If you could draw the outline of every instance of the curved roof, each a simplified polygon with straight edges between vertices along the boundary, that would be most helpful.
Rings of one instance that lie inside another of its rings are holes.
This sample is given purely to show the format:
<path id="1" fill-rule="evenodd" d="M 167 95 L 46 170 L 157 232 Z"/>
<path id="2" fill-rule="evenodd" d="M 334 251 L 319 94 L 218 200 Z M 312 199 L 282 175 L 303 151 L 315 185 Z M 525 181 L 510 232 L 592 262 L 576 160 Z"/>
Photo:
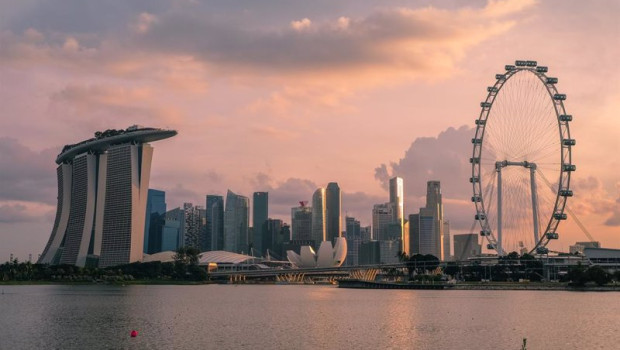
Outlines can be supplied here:
<path id="1" fill-rule="evenodd" d="M 142 263 L 157 261 L 166 262 L 170 262 L 174 261 L 174 255 L 177 253 L 174 251 L 165 251 L 161 252 L 152 254 L 143 254 L 143 258 Z"/>
<path id="2" fill-rule="evenodd" d="M 71 159 L 80 154 L 90 151 L 96 151 L 100 152 L 104 151 L 113 145 L 132 142 L 138 142 L 142 143 L 151 142 L 171 137 L 176 135 L 178 131 L 172 130 L 149 128 L 131 129 L 131 127 L 122 133 L 117 135 L 99 138 L 94 138 L 80 142 L 80 143 L 65 146 L 56 159 L 56 163 L 59 164 Z"/>
<path id="3" fill-rule="evenodd" d="M 209 251 L 200 254 L 199 263 L 201 265 L 205 265 L 209 263 L 225 263 L 232 264 L 251 263 L 255 263 L 263 260 L 264 259 L 242 254 L 225 251 Z"/>

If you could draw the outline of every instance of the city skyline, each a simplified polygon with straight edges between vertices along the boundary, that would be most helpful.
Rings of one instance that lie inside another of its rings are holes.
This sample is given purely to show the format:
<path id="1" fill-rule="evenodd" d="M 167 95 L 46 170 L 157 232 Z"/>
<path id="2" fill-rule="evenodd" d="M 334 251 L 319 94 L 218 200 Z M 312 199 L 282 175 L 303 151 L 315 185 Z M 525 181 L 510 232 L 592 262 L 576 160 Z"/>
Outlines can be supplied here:
<path id="1" fill-rule="evenodd" d="M 618 29 L 619 4 L 613 0 L 590 3 L 547 1 L 479 1 L 470 2 L 386 1 L 378 5 L 363 1 L 277 4 L 261 3 L 108 4 L 88 1 L 80 4 L 25 2 L 0 4 L 0 75 L 5 83 L 0 91 L 5 113 L 0 138 L 0 262 L 12 253 L 22 260 L 42 252 L 54 221 L 57 189 L 54 160 L 64 144 L 81 141 L 96 131 L 139 124 L 177 129 L 180 134 L 158 150 L 152 166 L 151 187 L 163 190 L 170 209 L 189 201 L 203 207 L 206 193 L 224 196 L 228 188 L 249 197 L 256 191 L 270 192 L 270 217 L 290 221 L 290 208 L 302 200 L 310 201 L 319 185 L 336 180 L 342 189 L 342 218 L 347 214 L 369 225 L 372 205 L 386 202 L 390 177 L 404 178 L 404 218 L 424 206 L 425 182 L 441 180 L 444 206 L 452 234 L 469 233 L 475 211 L 470 200 L 470 142 L 479 106 L 495 76 L 516 59 L 532 59 L 549 67 L 550 74 L 559 78 L 558 88 L 567 95 L 566 108 L 575 117 L 570 127 L 578 143 L 572 156 L 578 168 L 570 182 L 575 194 L 569 205 L 597 241 L 606 247 L 620 247 L 620 179 L 617 174 L 620 124 L 615 116 L 620 88 Z M 571 218 L 559 226 L 560 240 L 551 243 L 559 250 L 586 238 Z M 74 20 L 66 22 L 67 12 Z"/>

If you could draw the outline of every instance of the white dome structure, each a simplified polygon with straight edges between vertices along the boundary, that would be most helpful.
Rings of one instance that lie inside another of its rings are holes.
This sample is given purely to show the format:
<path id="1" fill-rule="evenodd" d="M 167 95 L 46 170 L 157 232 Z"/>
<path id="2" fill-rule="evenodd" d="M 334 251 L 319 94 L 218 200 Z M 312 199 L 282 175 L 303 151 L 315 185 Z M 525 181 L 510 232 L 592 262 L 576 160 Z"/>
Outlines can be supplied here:
<path id="1" fill-rule="evenodd" d="M 329 241 L 322 241 L 317 254 L 310 246 L 302 246 L 300 250 L 300 255 L 291 250 L 287 250 L 287 257 L 290 262 L 299 268 L 321 268 L 338 267 L 342 265 L 346 257 L 347 251 L 347 243 L 345 237 L 337 237 L 336 239 L 335 246 L 332 247 L 332 243 Z"/>

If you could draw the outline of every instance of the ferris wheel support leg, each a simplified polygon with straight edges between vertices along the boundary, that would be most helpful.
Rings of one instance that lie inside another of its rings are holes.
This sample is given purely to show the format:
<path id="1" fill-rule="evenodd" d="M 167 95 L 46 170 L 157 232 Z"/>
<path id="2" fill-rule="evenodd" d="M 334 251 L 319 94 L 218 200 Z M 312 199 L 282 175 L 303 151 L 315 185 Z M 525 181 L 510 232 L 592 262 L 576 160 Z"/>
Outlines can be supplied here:
<path id="1" fill-rule="evenodd" d="M 497 175 L 497 212 L 498 210 L 497 217 L 497 231 L 498 235 L 497 244 L 497 251 L 499 256 L 503 255 L 502 244 L 502 186 L 501 167 L 496 167 Z"/>
<path id="2" fill-rule="evenodd" d="M 538 212 L 538 207 L 537 188 L 535 178 L 536 166 L 531 164 L 530 168 L 531 186 L 532 212 L 533 214 L 533 222 L 534 234 L 535 244 L 538 244 L 539 238 Z"/>

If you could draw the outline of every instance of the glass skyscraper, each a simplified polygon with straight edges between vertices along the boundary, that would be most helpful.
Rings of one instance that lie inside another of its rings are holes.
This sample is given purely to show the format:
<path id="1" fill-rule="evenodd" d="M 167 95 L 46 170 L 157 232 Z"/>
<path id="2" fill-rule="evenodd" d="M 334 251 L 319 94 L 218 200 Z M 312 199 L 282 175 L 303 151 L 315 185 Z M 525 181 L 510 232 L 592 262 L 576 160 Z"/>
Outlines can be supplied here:
<path id="1" fill-rule="evenodd" d="M 326 188 L 326 222 L 327 226 L 326 233 L 326 240 L 333 242 L 336 237 L 340 237 L 342 233 L 341 206 L 341 191 L 337 182 L 329 182 Z"/>
<path id="2" fill-rule="evenodd" d="M 210 250 L 224 250 L 224 200 L 222 196 L 216 195 L 207 195 L 206 198 L 206 232 L 210 245 Z"/>
<path id="3" fill-rule="evenodd" d="M 254 192 L 253 197 L 253 233 L 254 231 L 253 240 L 254 249 L 258 251 L 261 255 L 265 253 L 266 246 L 268 246 L 271 240 L 270 239 L 265 231 L 266 229 L 265 223 L 268 218 L 268 192 Z"/>
<path id="4" fill-rule="evenodd" d="M 226 198 L 224 217 L 224 250 L 237 253 L 249 253 L 248 239 L 249 217 L 249 199 L 244 196 L 238 195 L 229 190 L 228 190 Z"/>
<path id="5" fill-rule="evenodd" d="M 326 192 L 325 188 L 318 188 L 314 193 L 312 199 L 312 224 L 311 229 L 312 231 L 311 238 L 315 243 L 314 248 L 317 249 L 319 248 L 322 242 L 326 240 Z"/>
<path id="6" fill-rule="evenodd" d="M 157 253 L 162 251 L 162 234 L 165 223 L 166 204 L 165 199 L 165 192 L 160 190 L 152 189 L 148 189 L 144 236 L 144 253 L 151 254 Z"/>

